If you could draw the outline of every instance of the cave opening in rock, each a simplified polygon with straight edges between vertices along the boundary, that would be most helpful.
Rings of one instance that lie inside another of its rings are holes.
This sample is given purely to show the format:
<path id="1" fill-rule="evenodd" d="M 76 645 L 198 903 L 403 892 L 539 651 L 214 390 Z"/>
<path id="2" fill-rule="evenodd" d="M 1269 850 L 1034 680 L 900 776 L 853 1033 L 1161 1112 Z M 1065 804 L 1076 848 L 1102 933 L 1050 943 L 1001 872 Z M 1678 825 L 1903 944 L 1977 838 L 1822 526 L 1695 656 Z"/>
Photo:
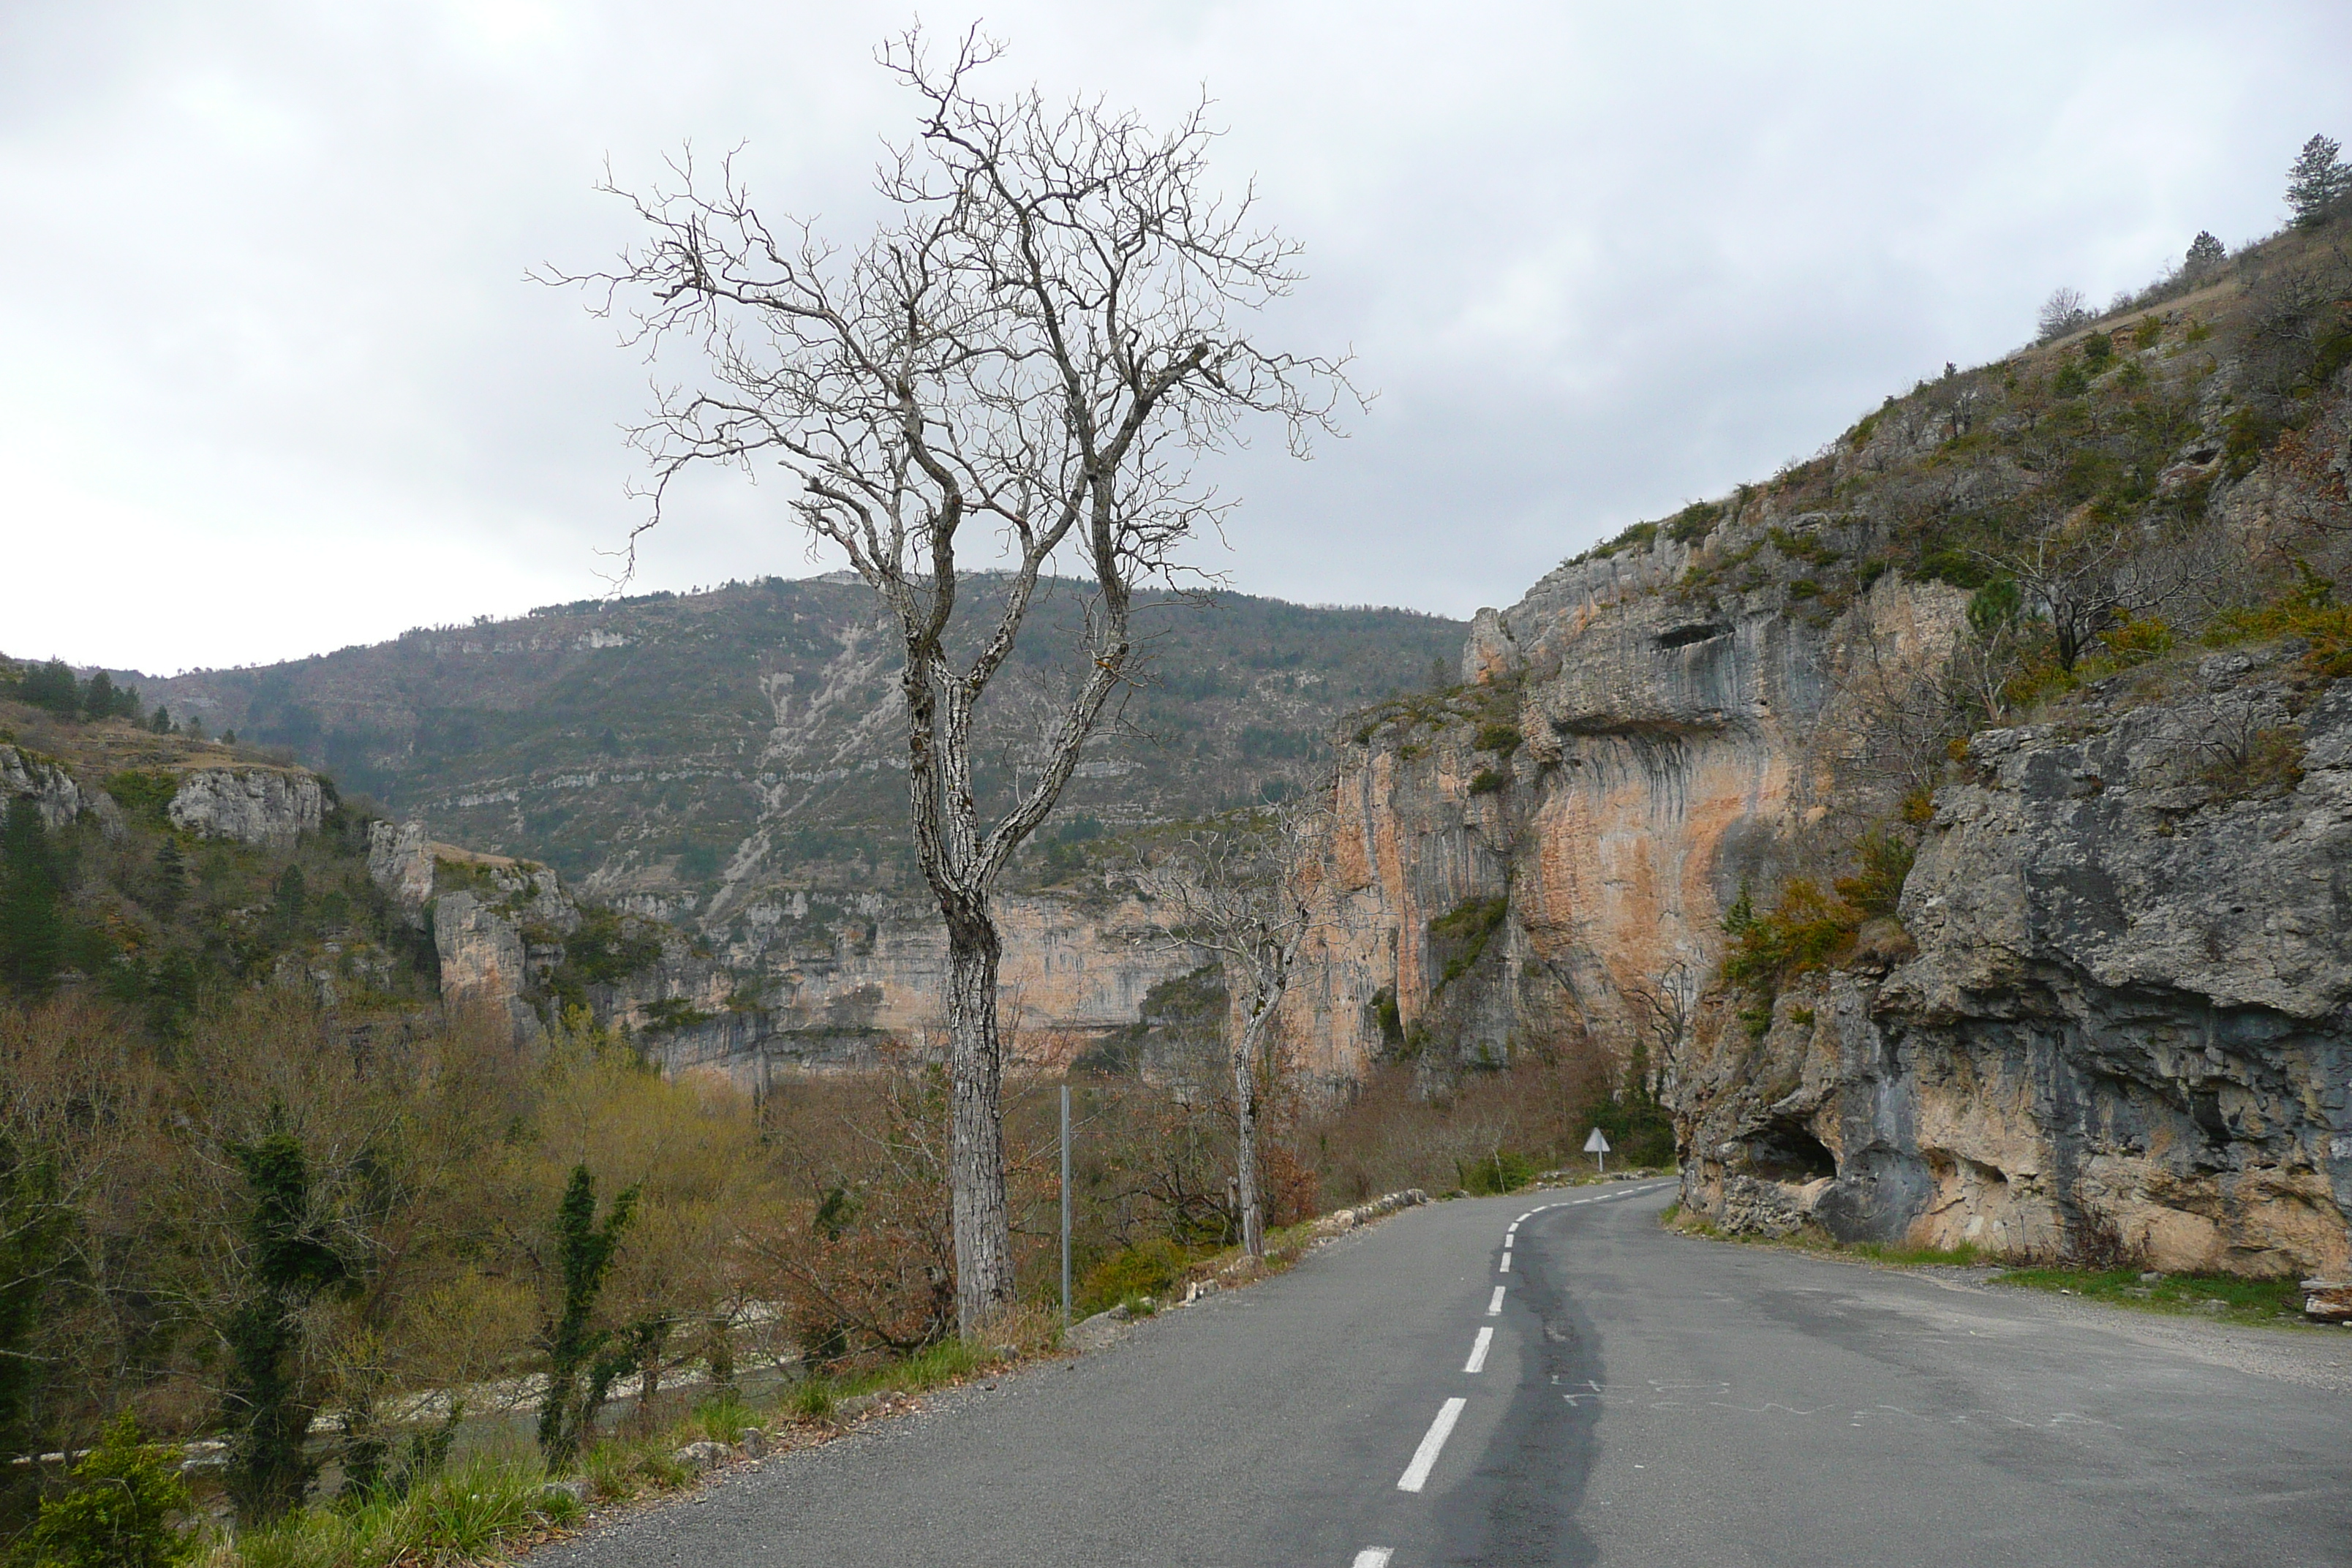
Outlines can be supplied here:
<path id="1" fill-rule="evenodd" d="M 1790 1119 L 1772 1121 L 1748 1142 L 1747 1164 L 1749 1173 L 1770 1180 L 1800 1183 L 1836 1175 L 1835 1156 L 1804 1124 Z"/>

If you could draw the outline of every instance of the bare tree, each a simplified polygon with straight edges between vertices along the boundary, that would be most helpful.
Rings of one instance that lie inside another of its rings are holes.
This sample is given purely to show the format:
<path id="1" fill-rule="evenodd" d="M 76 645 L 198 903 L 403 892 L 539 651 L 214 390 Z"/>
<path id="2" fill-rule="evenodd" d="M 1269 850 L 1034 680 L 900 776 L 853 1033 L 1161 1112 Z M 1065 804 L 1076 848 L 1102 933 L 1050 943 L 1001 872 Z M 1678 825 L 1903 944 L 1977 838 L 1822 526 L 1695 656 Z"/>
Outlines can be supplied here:
<path id="1" fill-rule="evenodd" d="M 1637 1027 L 1655 1047 L 1654 1054 L 1643 1053 L 1648 1059 L 1640 1065 L 1632 1087 L 1643 1095 L 1663 1094 L 1674 1086 L 1682 1050 L 1696 1020 L 1700 984 L 1689 963 L 1676 958 L 1654 977 L 1636 979 L 1624 989 L 1634 1013 Z"/>
<path id="2" fill-rule="evenodd" d="M 2061 288 L 2054 290 L 2040 309 L 2037 319 L 2037 342 L 2052 342 L 2089 323 L 2093 319 L 2080 290 L 2070 288 Z"/>
<path id="3" fill-rule="evenodd" d="M 1225 1039 L 1236 1096 L 1238 1199 L 1245 1250 L 1255 1258 L 1265 1254 L 1256 1142 L 1262 1080 L 1268 1068 L 1268 1037 L 1305 940 L 1317 924 L 1299 869 L 1318 837 L 1318 813 L 1296 805 L 1262 813 L 1235 828 L 1190 832 L 1160 850 L 1138 871 L 1137 884 L 1157 908 L 1156 922 L 1166 938 L 1213 955 L 1221 966 L 1230 1001 Z"/>
<path id="4" fill-rule="evenodd" d="M 900 633 L 913 847 L 947 929 L 952 1109 L 950 1170 L 960 1329 L 973 1334 L 1013 1299 L 1002 1132 L 994 884 L 1018 847 L 1049 814 L 1136 653 L 1129 616 L 1136 585 L 1176 573 L 1175 551 L 1225 508 L 1192 468 L 1251 412 L 1276 416 L 1299 453 L 1347 390 L 1342 363 L 1260 350 L 1234 321 L 1294 285 L 1296 245 L 1255 224 L 1252 196 L 1218 197 L 1206 176 L 1211 132 L 1198 106 L 1164 134 L 1092 102 L 1050 107 L 1034 88 L 1000 102 L 975 96 L 971 77 L 1002 51 L 974 31 L 942 68 L 915 30 L 885 47 L 879 59 L 920 100 L 920 130 L 877 169 L 877 188 L 895 214 L 856 250 L 841 251 L 801 221 L 771 226 L 728 165 L 709 190 L 688 158 L 673 165 L 679 188 L 626 196 L 654 236 L 610 274 L 562 279 L 640 298 L 632 342 L 685 338 L 709 355 L 710 385 L 667 394 L 637 437 L 653 462 L 653 527 L 670 481 L 697 464 L 775 461 L 798 483 L 793 511 L 876 590 Z M 972 760 L 974 713 L 1013 647 L 1048 566 L 1067 553 L 1082 566 L 1090 596 L 1076 674 L 1040 764 L 992 824 L 976 801 Z M 967 576 L 998 567 L 988 596 L 957 619 Z"/>
<path id="5" fill-rule="evenodd" d="M 2206 553 L 2162 547 L 2142 537 L 2138 529 L 2080 512 L 2047 519 L 2019 543 L 1996 550 L 1972 552 L 2017 585 L 2030 608 L 2048 622 L 2060 668 L 2071 671 L 2099 637 L 2132 616 L 2147 615 L 2207 584 L 2215 565 Z"/>

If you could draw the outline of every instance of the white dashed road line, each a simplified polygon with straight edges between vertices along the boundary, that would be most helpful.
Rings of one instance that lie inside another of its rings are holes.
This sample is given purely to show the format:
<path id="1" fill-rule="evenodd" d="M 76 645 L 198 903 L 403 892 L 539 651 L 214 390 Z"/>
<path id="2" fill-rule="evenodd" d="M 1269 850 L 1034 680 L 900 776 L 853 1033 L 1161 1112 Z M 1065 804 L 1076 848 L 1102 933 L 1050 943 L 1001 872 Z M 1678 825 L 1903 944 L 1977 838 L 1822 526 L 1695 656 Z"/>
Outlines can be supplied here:
<path id="1" fill-rule="evenodd" d="M 1422 1492 L 1467 1402 L 1464 1397 L 1447 1398 L 1429 1427 L 1397 1485 L 1402 1491 Z M 1520 1226 L 1546 1209 L 1612 1201 L 1635 1195 L 1651 1189 L 1645 1186 L 1623 1188 L 1614 1193 L 1541 1205 L 1517 1216 L 1506 1230 L 1498 1273 L 1509 1273 L 1516 1234 Z M 1463 1373 L 1474 1376 L 1482 1373 L 1494 1341 L 1494 1327 L 1480 1327 Z M 1368 1547 L 1356 1553 L 1351 1568 L 1390 1568 L 1393 1548 Z M 1495 1286 L 1485 1315 L 1499 1317 L 1507 1287 Z"/>
<path id="2" fill-rule="evenodd" d="M 1422 1490 L 1466 1403 L 1466 1399 L 1457 1396 L 1447 1399 L 1430 1426 L 1397 1485 L 1399 1489 L 1416 1493 Z"/>

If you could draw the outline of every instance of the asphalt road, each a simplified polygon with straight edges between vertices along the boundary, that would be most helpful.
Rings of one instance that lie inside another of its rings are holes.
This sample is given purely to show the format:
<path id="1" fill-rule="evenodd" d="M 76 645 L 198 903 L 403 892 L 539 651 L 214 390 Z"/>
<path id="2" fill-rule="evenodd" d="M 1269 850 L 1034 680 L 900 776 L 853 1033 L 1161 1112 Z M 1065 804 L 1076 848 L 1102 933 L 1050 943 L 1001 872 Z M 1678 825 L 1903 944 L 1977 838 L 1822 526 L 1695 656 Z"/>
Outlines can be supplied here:
<path id="1" fill-rule="evenodd" d="M 2131 1314 L 2022 1291 L 1678 1237 L 1654 1223 L 1671 1190 L 1656 1184 L 1436 1205 L 1343 1237 L 1277 1280 L 1161 1316 L 1108 1350 L 933 1399 L 924 1415 L 874 1423 L 837 1443 L 736 1471 L 698 1499 L 623 1518 L 533 1557 L 537 1568 L 1186 1564 L 1418 1568 L 1431 1563 L 1714 1565 L 2311 1565 L 2352 1563 L 2352 1334 L 2278 1333 Z"/>

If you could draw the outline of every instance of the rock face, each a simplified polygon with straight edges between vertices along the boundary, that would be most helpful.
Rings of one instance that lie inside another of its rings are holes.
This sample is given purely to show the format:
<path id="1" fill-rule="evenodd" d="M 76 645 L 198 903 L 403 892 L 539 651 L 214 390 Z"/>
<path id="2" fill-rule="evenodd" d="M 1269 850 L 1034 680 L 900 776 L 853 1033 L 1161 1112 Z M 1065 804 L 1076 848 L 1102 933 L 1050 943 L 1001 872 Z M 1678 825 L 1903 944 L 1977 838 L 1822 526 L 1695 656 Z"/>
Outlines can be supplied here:
<path id="1" fill-rule="evenodd" d="M 2200 692 L 2116 712 L 2088 734 L 2051 727 L 1982 732 L 1969 747 L 1974 781 L 1944 788 L 1900 909 L 1917 953 L 1885 972 L 1817 976 L 1780 1001 L 1768 1033 L 1754 1041 L 1727 1012 L 1708 1016 L 1678 1088 L 1689 1121 L 1686 1198 L 1735 1228 L 1774 1229 L 1810 1217 L 1840 1237 L 1951 1247 L 1972 1242 L 2001 1254 L 2140 1257 L 2156 1268 L 2340 1274 L 2352 1253 L 2352 695 L 2338 686 L 2309 700 L 2276 670 L 2233 653 L 2204 661 Z M 2252 768 L 2231 761 L 2252 735 L 2275 738 Z"/>
<path id="2" fill-rule="evenodd" d="M 396 824 L 378 821 L 371 824 L 368 859 L 370 878 L 399 905 L 412 910 L 420 910 L 434 893 L 435 858 L 422 822 Z"/>
<path id="3" fill-rule="evenodd" d="M 757 1093 L 780 1071 L 820 1071 L 870 1065 L 886 1041 L 919 1045 L 944 1026 L 945 937 L 921 910 L 874 894 L 824 947 L 796 951 L 793 966 L 768 982 L 757 1004 L 745 1005 L 740 969 L 695 942 L 688 933 L 644 916 L 619 917 L 647 952 L 626 973 L 583 985 L 580 994 L 602 1021 L 636 1030 L 644 1048 L 669 1072 L 726 1078 Z M 552 868 L 433 841 L 422 823 L 371 826 L 370 875 L 418 923 L 431 922 L 446 1005 L 503 1015 L 520 1039 L 533 1037 L 584 916 Z M 1095 901 L 1009 896 L 997 904 L 1006 948 L 1000 1002 L 1016 1070 L 1060 1070 L 1110 1033 L 1133 1027 L 1152 988 L 1201 964 L 1197 952 L 1160 940 L 1131 897 Z"/>
<path id="4" fill-rule="evenodd" d="M 0 805 L 12 798 L 32 799 L 47 830 L 56 831 L 74 821 L 89 801 L 65 767 L 13 745 L 0 744 Z"/>
<path id="5" fill-rule="evenodd" d="M 169 804 L 168 814 L 173 826 L 205 837 L 217 837 L 280 849 L 290 847 L 302 834 L 319 830 L 324 796 L 318 777 L 301 770 L 243 766 L 232 768 L 206 768 L 186 773 Z"/>
<path id="6" fill-rule="evenodd" d="M 1289 1001 L 1285 1026 L 1304 1064 L 1331 1080 L 1357 1078 L 1381 1053 L 1403 1050 L 1443 1070 L 1504 1064 L 1526 1049 L 1591 1048 L 1622 1058 L 1647 992 L 1699 985 L 1720 959 L 1722 913 L 1744 882 L 1772 879 L 1790 837 L 1814 807 L 1820 737 L 1840 722 L 1842 677 L 1863 647 L 1885 659 L 1917 660 L 1947 646 L 1966 603 L 1958 590 L 1884 575 L 1843 615 L 1806 621 L 1759 591 L 1697 610 L 1666 589 L 1693 563 L 1690 550 L 1663 541 L 1658 549 L 1561 568 L 1506 613 L 1481 612 L 1463 658 L 1472 682 L 1454 699 L 1397 706 L 1342 747 L 1329 847 L 1318 870 L 1335 909 Z M 1773 518 L 1768 511 L 1713 542 L 1719 552 L 1748 551 L 1772 529 L 1791 539 L 1835 538 L 1840 524 L 1828 517 Z"/>

